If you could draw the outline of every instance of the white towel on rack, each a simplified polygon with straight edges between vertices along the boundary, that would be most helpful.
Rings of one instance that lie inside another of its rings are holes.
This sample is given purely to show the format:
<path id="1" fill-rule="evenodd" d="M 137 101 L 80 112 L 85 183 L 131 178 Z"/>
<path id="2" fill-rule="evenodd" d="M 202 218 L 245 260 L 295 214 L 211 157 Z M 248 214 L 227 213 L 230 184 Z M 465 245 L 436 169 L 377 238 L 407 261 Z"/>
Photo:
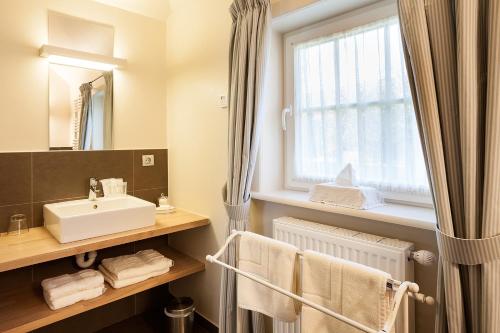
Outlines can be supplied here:
<path id="1" fill-rule="evenodd" d="M 104 279 L 102 274 L 98 271 L 90 269 L 85 269 L 73 274 L 67 274 L 43 280 L 41 283 L 43 289 L 48 298 L 55 299 L 65 296 L 78 293 L 78 292 L 95 288 L 104 285 Z"/>
<path id="2" fill-rule="evenodd" d="M 302 287 L 303 297 L 327 308 L 376 330 L 381 330 L 389 314 L 392 292 L 387 290 L 387 280 L 391 277 L 388 273 L 360 264 L 312 251 L 304 251 L 302 275 Z M 301 321 L 302 333 L 326 333 L 330 332 L 341 333 L 361 332 L 347 324 L 305 305 L 302 308 L 302 316 Z"/>
<path id="3" fill-rule="evenodd" d="M 238 268 L 243 271 L 253 274 L 279 287 L 291 292 L 296 293 L 296 283 L 295 274 L 298 249 L 292 245 L 249 232 L 244 232 L 240 238 L 239 249 Z M 258 312 L 283 321 L 291 322 L 296 320 L 297 316 L 297 310 L 294 300 L 260 284 L 238 274 L 237 285 L 237 296 L 238 306 L 241 308 Z"/>

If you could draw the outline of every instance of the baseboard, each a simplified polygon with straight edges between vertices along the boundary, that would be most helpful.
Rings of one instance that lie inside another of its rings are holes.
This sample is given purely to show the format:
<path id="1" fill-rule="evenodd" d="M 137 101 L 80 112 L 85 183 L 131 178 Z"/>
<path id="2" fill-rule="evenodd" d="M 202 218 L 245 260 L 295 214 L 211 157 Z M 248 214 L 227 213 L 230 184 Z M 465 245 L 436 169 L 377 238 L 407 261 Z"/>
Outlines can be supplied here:
<path id="1" fill-rule="evenodd" d="M 197 312 L 195 312 L 195 319 L 194 319 L 197 324 L 205 329 L 210 333 L 218 333 L 218 327 L 215 325 L 213 323 Z"/>

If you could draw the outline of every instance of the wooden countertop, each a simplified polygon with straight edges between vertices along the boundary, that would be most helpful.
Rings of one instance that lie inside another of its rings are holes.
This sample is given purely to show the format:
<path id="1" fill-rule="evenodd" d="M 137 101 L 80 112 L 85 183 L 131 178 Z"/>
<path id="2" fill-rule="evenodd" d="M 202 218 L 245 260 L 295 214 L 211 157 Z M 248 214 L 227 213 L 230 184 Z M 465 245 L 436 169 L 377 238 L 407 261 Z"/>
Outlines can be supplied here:
<path id="1" fill-rule="evenodd" d="M 205 265 L 199 261 L 176 251 L 168 247 L 156 249 L 169 258 L 173 259 L 174 265 L 169 272 L 123 288 L 118 289 L 114 289 L 108 285 L 106 291 L 102 296 L 86 301 L 82 301 L 70 306 L 54 311 L 49 308 L 44 300 L 41 286 L 39 284 L 31 285 L 21 289 L 16 288 L 0 294 L 0 332 L 28 332 L 78 314 L 104 305 L 157 286 L 205 270 Z"/>
<path id="2" fill-rule="evenodd" d="M 31 228 L 28 233 L 17 236 L 12 236 L 0 235 L 0 272 L 49 261 L 91 251 L 163 235 L 208 225 L 210 223 L 208 218 L 185 211 L 181 210 L 177 210 L 176 212 L 168 214 L 156 214 L 156 223 L 154 226 L 127 231 L 64 244 L 60 244 L 44 227 Z"/>

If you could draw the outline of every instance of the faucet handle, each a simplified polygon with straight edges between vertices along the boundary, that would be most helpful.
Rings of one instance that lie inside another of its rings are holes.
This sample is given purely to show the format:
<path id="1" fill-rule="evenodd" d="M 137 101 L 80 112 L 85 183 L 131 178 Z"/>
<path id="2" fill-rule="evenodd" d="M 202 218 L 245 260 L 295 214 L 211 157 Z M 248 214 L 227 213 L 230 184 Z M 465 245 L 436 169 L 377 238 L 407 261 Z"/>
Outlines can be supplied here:
<path id="1" fill-rule="evenodd" d="M 97 177 L 94 177 L 90 178 L 90 186 L 93 187 L 97 187 L 98 185 L 98 179 Z"/>

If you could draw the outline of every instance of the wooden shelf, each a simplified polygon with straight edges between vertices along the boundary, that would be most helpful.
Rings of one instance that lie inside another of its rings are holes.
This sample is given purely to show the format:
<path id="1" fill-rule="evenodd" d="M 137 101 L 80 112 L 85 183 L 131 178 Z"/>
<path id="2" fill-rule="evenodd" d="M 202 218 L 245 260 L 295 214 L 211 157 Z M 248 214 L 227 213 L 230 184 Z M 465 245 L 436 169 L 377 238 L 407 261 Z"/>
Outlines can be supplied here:
<path id="1" fill-rule="evenodd" d="M 156 224 L 151 227 L 143 228 L 74 242 L 61 244 L 43 227 L 32 228 L 28 233 L 18 236 L 4 236 L 0 237 L 0 272 L 49 261 L 91 251 L 141 240 L 199 227 L 210 224 L 208 218 L 177 209 L 176 212 L 168 214 L 157 214 L 156 219 Z"/>
<path id="2" fill-rule="evenodd" d="M 102 296 L 88 301 L 83 301 L 68 307 L 54 311 L 49 309 L 43 298 L 41 286 L 37 285 L 30 286 L 29 288 L 13 290 L 0 295 L 0 332 L 27 332 L 104 305 L 143 291 L 204 270 L 206 266 L 201 262 L 167 247 L 158 250 L 168 257 L 174 260 L 174 267 L 167 273 L 130 286 L 118 289 L 114 289 L 107 284 L 108 289 Z"/>

